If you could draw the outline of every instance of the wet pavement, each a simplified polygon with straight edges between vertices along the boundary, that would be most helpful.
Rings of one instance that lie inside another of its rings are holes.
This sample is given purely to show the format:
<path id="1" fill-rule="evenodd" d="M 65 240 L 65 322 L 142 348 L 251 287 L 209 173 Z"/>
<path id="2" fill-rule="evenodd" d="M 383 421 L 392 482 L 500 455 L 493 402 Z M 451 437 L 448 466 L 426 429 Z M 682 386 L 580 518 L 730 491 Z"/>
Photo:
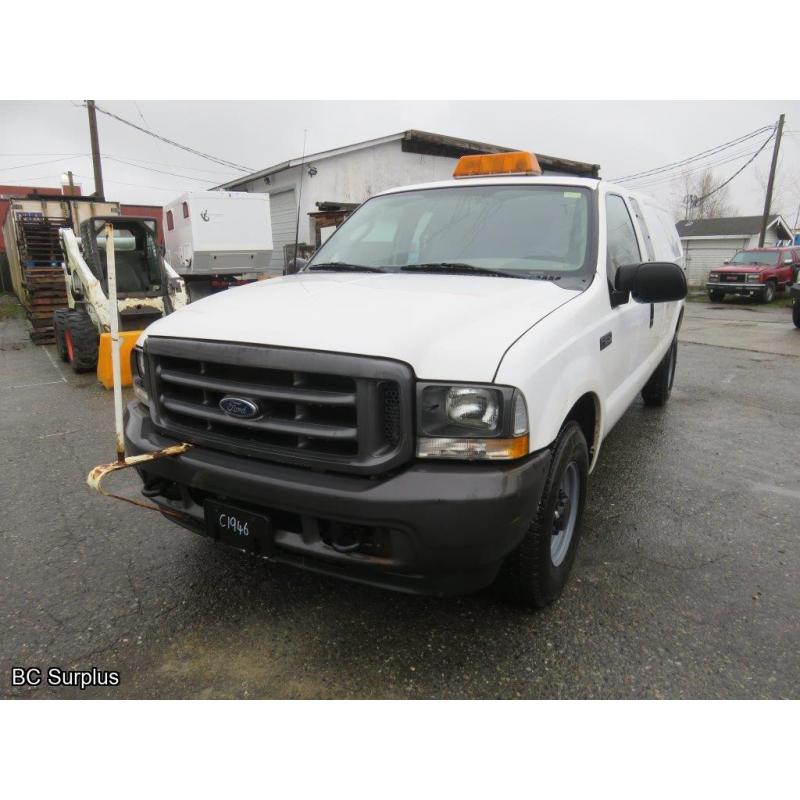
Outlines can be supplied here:
<path id="1" fill-rule="evenodd" d="M 800 357 L 800 332 L 793 324 L 791 307 L 778 308 L 773 305 L 765 305 L 748 299 L 730 298 L 721 303 L 690 302 L 686 304 L 686 312 L 681 334 L 682 341 L 737 349 Z"/>
<path id="2" fill-rule="evenodd" d="M 570 583 L 559 603 L 539 614 L 508 607 L 492 590 L 454 600 L 411 597 L 343 583 L 290 568 L 266 565 L 173 526 L 158 514 L 101 497 L 87 488 L 84 476 L 93 465 L 113 459 L 112 398 L 91 376 L 75 376 L 57 361 L 53 348 L 30 345 L 21 319 L 0 322 L 0 695 L 29 697 L 517 698 L 800 697 L 800 358 L 765 352 L 682 343 L 673 398 L 663 411 L 634 404 L 608 438 L 590 486 L 582 540 Z M 120 686 L 87 689 L 11 687 L 10 667 L 118 670 Z M 125 475 L 112 486 L 136 495 L 137 480 Z"/>

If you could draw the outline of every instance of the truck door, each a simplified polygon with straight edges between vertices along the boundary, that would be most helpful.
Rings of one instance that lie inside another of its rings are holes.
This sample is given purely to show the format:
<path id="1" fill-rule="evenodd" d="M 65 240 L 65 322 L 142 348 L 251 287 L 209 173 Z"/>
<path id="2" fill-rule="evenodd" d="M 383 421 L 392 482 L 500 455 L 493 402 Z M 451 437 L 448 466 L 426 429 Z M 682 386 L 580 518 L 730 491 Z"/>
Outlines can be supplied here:
<path id="1" fill-rule="evenodd" d="M 645 360 L 658 349 L 666 333 L 666 324 L 668 312 L 667 304 L 649 304 L 649 321 L 648 328 L 641 341 L 641 359 Z M 628 198 L 629 207 L 633 213 L 635 226 L 638 230 L 640 242 L 643 242 L 647 262 L 659 261 L 656 255 L 656 248 L 651 229 L 645 214 L 639 202 L 633 197 Z"/>
<path id="2" fill-rule="evenodd" d="M 613 337 L 607 347 L 609 354 L 605 361 L 604 368 L 608 374 L 610 391 L 608 398 L 609 424 L 614 424 L 627 407 L 641 387 L 638 374 L 641 370 L 643 351 L 645 347 L 644 340 L 649 330 L 650 316 L 650 305 L 631 301 L 610 308 L 609 321 L 610 332 Z M 606 221 L 606 264 L 609 287 L 609 298 L 619 267 L 643 261 L 631 214 L 621 195 L 607 194 L 605 203 Z"/>
<path id="3" fill-rule="evenodd" d="M 780 251 L 780 269 L 778 281 L 778 285 L 787 285 L 793 283 L 794 267 L 794 263 L 793 255 L 791 250 Z"/>

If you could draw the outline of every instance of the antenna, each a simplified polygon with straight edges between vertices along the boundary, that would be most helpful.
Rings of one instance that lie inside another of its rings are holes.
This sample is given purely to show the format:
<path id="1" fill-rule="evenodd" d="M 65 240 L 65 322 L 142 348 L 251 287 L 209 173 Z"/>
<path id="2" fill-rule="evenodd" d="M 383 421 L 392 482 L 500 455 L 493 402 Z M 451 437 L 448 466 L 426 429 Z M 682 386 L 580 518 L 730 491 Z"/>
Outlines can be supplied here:
<path id="1" fill-rule="evenodd" d="M 300 211 L 302 194 L 304 163 L 306 149 L 307 129 L 304 129 L 304 138 L 303 145 L 300 168 L 300 178 L 297 202 L 297 207 L 296 226 L 294 247 L 293 266 L 296 272 L 299 233 Z"/>

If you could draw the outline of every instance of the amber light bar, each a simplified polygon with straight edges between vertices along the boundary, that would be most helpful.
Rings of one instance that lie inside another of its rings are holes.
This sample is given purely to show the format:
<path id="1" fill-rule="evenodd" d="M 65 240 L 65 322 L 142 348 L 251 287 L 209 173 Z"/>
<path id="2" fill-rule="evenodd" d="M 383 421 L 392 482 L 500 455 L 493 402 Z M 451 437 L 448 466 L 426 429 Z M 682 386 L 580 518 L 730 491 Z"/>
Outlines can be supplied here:
<path id="1" fill-rule="evenodd" d="M 541 175 L 542 171 L 536 157 L 533 153 L 522 151 L 504 153 L 462 156 L 457 163 L 453 175 L 456 178 L 509 174 L 522 175 Z"/>

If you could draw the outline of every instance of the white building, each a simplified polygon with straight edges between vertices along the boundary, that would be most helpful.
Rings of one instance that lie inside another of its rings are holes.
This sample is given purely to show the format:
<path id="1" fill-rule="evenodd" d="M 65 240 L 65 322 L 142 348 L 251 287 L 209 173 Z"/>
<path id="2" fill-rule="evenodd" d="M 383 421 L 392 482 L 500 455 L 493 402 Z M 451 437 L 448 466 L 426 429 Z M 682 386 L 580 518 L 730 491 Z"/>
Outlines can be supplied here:
<path id="1" fill-rule="evenodd" d="M 681 221 L 675 224 L 686 255 L 687 277 L 690 286 L 705 286 L 709 270 L 720 266 L 740 250 L 758 247 L 762 216 L 731 217 Z M 772 215 L 769 219 L 764 243 L 765 247 L 773 247 L 783 242 L 790 242 L 792 238 L 792 231 L 780 215 Z"/>
<path id="2" fill-rule="evenodd" d="M 264 192 L 270 195 L 272 231 L 274 246 L 269 271 L 280 274 L 293 247 L 298 219 L 298 201 L 300 208 L 298 241 L 316 249 L 354 209 L 373 194 L 396 186 L 450 179 L 457 159 L 466 154 L 503 152 L 516 149 L 413 130 L 403 132 L 287 161 L 229 182 L 216 188 L 235 191 Z M 600 166 L 537 154 L 543 173 L 598 177 Z"/>

